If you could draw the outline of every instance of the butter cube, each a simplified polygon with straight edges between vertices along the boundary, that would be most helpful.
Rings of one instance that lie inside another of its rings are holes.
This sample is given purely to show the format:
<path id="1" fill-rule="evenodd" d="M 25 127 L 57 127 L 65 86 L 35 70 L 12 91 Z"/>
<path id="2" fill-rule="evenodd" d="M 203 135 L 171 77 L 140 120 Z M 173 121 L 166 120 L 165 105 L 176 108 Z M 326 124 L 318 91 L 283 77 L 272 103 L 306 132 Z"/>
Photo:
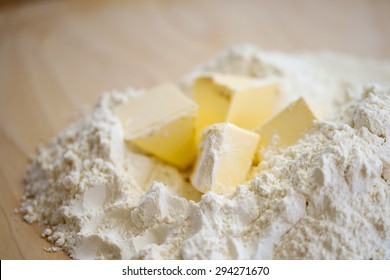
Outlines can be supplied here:
<path id="1" fill-rule="evenodd" d="M 203 138 L 199 147 L 197 160 L 191 177 L 191 181 L 194 187 L 201 192 L 213 191 L 220 194 L 233 193 L 237 185 L 245 181 L 253 160 L 259 139 L 259 135 L 251 131 L 240 128 L 230 123 L 226 122 L 213 125 L 204 130 Z"/>
<path id="2" fill-rule="evenodd" d="M 227 121 L 240 127 L 252 130 L 272 115 L 277 104 L 278 92 L 278 84 L 276 80 L 262 80 L 239 76 L 220 74 L 216 74 L 211 76 L 201 77 L 196 80 L 193 86 L 192 91 L 193 98 L 199 106 L 199 111 L 196 123 L 197 139 L 199 139 L 204 128 L 215 123 L 223 122 Z"/>
<path id="3" fill-rule="evenodd" d="M 126 103 L 121 105 L 117 108 L 116 113 L 122 124 L 124 131 L 124 136 L 125 140 L 129 140 L 137 146 L 161 159 L 182 169 L 189 167 L 195 158 L 196 150 L 194 138 L 195 128 L 194 129 L 195 118 L 197 111 L 197 104 L 187 97 L 173 84 L 165 84 L 131 97 Z"/>
<path id="4" fill-rule="evenodd" d="M 274 117 L 262 125 L 256 130 L 260 135 L 259 150 L 268 146 L 271 141 L 273 136 L 277 134 L 279 138 L 278 146 L 288 146 L 294 144 L 311 126 L 313 121 L 316 119 L 314 115 L 303 98 L 299 98 L 299 99 L 292 103 L 278 114 Z"/>

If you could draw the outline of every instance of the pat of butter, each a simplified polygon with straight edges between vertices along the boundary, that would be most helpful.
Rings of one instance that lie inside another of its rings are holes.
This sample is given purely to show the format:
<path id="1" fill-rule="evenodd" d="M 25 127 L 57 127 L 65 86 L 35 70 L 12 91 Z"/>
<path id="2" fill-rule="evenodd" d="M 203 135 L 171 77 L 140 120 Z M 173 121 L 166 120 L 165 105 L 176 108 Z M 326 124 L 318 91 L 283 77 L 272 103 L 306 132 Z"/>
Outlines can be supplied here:
<path id="1" fill-rule="evenodd" d="M 117 108 L 116 113 L 122 124 L 124 131 L 124 138 L 131 141 L 137 146 L 161 159 L 182 169 L 189 167 L 195 158 L 196 150 L 194 138 L 195 129 L 194 124 L 197 111 L 197 104 L 187 97 L 173 84 L 164 84 L 132 97 L 125 103 L 121 105 Z"/>
<path id="2" fill-rule="evenodd" d="M 196 122 L 197 140 L 200 137 L 204 128 L 212 124 L 226 121 L 247 129 L 254 129 L 261 123 L 267 119 L 273 113 L 277 103 L 278 93 L 278 84 L 276 80 L 262 80 L 239 76 L 219 74 L 209 76 L 201 77 L 196 80 L 193 86 L 192 91 L 193 98 L 199 106 L 199 112 Z"/>
<path id="3" fill-rule="evenodd" d="M 277 134 L 279 138 L 278 146 L 288 146 L 294 144 L 311 126 L 313 121 L 316 119 L 314 115 L 303 98 L 299 98 L 299 99 L 292 103 L 278 114 L 274 117 L 262 125 L 256 130 L 260 135 L 260 144 L 259 150 L 268 146 L 270 143 L 274 135 Z"/>
<path id="4" fill-rule="evenodd" d="M 199 147 L 197 160 L 191 177 L 191 181 L 194 187 L 201 192 L 213 191 L 220 194 L 225 194 L 234 192 L 237 185 L 245 181 L 253 160 L 259 139 L 259 135 L 251 131 L 240 128 L 230 123 L 225 122 L 210 126 L 204 130 L 202 141 Z"/>

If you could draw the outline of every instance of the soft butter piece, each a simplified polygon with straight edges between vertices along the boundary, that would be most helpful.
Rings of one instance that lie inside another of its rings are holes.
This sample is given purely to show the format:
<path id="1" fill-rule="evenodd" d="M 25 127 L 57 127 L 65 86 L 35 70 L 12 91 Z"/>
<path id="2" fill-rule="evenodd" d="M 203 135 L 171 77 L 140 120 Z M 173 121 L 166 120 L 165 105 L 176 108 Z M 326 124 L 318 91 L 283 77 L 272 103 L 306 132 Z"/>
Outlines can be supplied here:
<path id="1" fill-rule="evenodd" d="M 278 146 L 288 146 L 294 144 L 311 126 L 313 121 L 316 119 L 314 115 L 303 98 L 299 98 L 299 99 L 291 103 L 277 115 L 256 129 L 260 136 L 259 151 L 269 145 L 274 135 L 278 135 L 279 139 Z"/>
<path id="2" fill-rule="evenodd" d="M 196 150 L 194 138 L 195 129 L 194 126 L 197 109 L 197 104 L 187 97 L 173 84 L 164 84 L 132 97 L 125 103 L 121 105 L 117 108 L 116 113 L 122 124 L 124 131 L 124 139 L 129 140 L 137 146 L 161 159 L 182 169 L 189 167 L 195 158 Z"/>
<path id="3" fill-rule="evenodd" d="M 237 126 L 227 122 L 211 125 L 204 130 L 203 137 L 199 147 L 197 160 L 191 177 L 191 181 L 194 187 L 201 192 L 213 191 L 219 194 L 226 194 L 234 192 L 237 185 L 245 181 L 253 159 L 259 139 L 259 135 L 251 131 L 237 127 Z"/>
<path id="4" fill-rule="evenodd" d="M 196 121 L 196 128 L 198 139 L 201 135 L 204 128 L 215 123 L 225 122 L 226 121 L 247 129 L 254 129 L 261 123 L 271 116 L 277 104 L 278 92 L 278 82 L 275 80 L 262 80 L 239 76 L 223 74 L 215 74 L 213 75 L 201 77 L 196 80 L 192 88 L 192 97 L 199 106 L 198 117 Z"/>

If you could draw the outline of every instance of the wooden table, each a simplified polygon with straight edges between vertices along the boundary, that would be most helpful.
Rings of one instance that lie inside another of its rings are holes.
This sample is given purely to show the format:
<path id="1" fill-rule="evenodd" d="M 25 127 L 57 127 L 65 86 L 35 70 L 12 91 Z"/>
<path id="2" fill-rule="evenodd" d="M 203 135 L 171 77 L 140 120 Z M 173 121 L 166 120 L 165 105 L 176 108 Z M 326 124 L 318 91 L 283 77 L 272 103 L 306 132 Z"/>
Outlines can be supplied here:
<path id="1" fill-rule="evenodd" d="M 147 87 L 165 81 L 177 81 L 196 65 L 214 56 L 218 51 L 231 44 L 246 42 L 254 43 L 264 48 L 291 51 L 328 49 L 381 59 L 390 57 L 390 1 L 277 1 L 273 0 L 265 1 L 185 1 L 181 0 L 149 1 L 18 1 L 14 4 L 0 2 L 0 193 L 1 200 L 0 225 L 0 259 L 60 259 L 69 258 L 63 253 L 47 253 L 42 249 L 50 244 L 40 237 L 41 226 L 25 224 L 13 211 L 19 204 L 23 189 L 23 179 L 29 158 L 38 145 L 46 142 L 79 116 L 88 112 L 104 90 L 123 89 L 128 86 Z"/>

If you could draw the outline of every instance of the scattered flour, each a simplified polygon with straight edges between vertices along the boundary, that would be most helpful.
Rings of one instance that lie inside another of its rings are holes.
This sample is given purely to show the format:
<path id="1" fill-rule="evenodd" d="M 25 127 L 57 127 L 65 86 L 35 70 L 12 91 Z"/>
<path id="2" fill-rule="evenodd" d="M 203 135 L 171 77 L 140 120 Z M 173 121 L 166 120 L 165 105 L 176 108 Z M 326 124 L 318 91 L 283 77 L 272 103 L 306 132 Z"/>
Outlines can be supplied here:
<path id="1" fill-rule="evenodd" d="M 39 149 L 28 171 L 25 193 L 20 207 L 26 222 L 38 222 L 48 225 L 41 235 L 54 244 L 48 251 L 64 250 L 72 257 L 78 259 L 334 259 L 390 259 L 390 88 L 390 64 L 327 53 L 288 54 L 275 52 L 265 52 L 248 45 L 228 48 L 214 59 L 197 69 L 181 83 L 185 90 L 198 74 L 215 71 L 261 78 L 276 77 L 282 80 L 280 108 L 302 95 L 322 117 L 300 141 L 286 149 L 267 148 L 264 152 L 264 160 L 252 170 L 247 183 L 239 186 L 233 195 L 224 196 L 211 192 L 201 195 L 187 181 L 188 176 L 157 160 L 142 154 L 136 148 L 124 143 L 122 128 L 113 113 L 113 108 L 141 91 L 130 89 L 125 92 L 114 92 L 104 94 L 92 113 L 60 134 L 46 146 Z"/>

